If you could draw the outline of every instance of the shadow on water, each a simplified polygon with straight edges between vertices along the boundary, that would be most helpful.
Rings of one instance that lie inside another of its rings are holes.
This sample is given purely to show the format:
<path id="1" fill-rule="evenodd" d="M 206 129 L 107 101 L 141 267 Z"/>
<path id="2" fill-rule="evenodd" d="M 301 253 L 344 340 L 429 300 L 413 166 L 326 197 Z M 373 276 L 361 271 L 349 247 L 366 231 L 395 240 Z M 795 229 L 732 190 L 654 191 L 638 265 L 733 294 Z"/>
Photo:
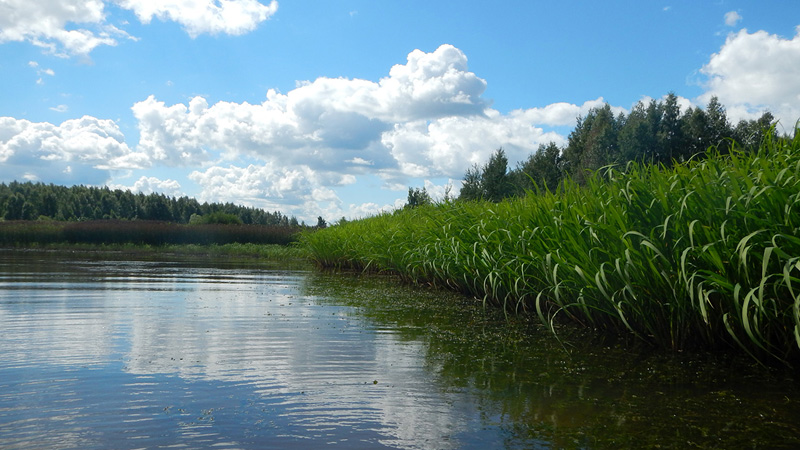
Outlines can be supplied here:
<path id="1" fill-rule="evenodd" d="M 568 327 L 559 329 L 560 341 L 531 317 L 506 317 L 498 308 L 484 308 L 479 300 L 419 287 L 400 286 L 397 281 L 371 276 L 316 274 L 308 276 L 304 291 L 318 302 L 344 303 L 354 308 L 353 315 L 397 331 L 401 339 L 424 342 L 426 366 L 443 390 L 460 390 L 473 396 L 486 425 L 499 428 L 508 435 L 507 447 L 539 445 L 546 448 L 800 448 L 800 389 L 795 374 L 785 369 L 767 369 L 740 355 L 703 353 L 675 354 L 605 342 L 587 332 Z"/>
<path id="2" fill-rule="evenodd" d="M 505 317 L 502 311 L 451 293 L 404 285 L 386 277 L 320 273 L 308 267 L 226 259 L 165 257 L 125 262 L 126 255 L 70 255 L 0 251 L 0 448 L 153 448 L 173 445 L 188 448 L 314 448 L 325 445 L 343 448 L 587 448 L 800 448 L 800 392 L 795 373 L 760 367 L 748 359 L 726 354 L 667 354 L 646 349 L 626 349 L 570 327 L 559 330 L 564 346 L 536 322 L 520 316 Z"/>

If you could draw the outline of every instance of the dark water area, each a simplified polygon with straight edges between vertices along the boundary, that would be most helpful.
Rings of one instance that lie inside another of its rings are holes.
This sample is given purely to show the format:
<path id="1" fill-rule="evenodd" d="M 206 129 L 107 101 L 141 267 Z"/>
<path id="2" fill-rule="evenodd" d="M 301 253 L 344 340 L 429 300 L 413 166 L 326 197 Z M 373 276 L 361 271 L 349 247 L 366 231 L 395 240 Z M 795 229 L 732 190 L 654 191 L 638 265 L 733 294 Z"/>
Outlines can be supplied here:
<path id="1" fill-rule="evenodd" d="M 129 262 L 124 255 L 89 258 L 85 255 L 0 250 L 0 449 L 145 449 L 166 448 L 273 449 L 334 447 L 351 449 L 619 448 L 800 448 L 800 385 L 793 370 L 761 367 L 746 358 L 712 354 L 688 355 L 625 349 L 566 329 L 559 342 L 535 322 L 482 307 L 479 301 L 425 288 L 404 286 L 388 278 L 321 273 L 307 267 L 224 260 L 155 259 Z"/>

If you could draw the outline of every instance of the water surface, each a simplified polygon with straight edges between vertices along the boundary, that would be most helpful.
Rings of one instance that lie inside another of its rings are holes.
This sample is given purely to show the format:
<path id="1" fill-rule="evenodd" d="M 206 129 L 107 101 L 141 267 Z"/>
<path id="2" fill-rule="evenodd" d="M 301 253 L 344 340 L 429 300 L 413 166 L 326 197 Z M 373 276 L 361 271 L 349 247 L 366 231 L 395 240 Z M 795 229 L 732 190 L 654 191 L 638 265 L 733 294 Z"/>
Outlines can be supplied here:
<path id="1" fill-rule="evenodd" d="M 383 278 L 323 274 L 309 269 L 221 260 L 186 261 L 178 258 L 134 262 L 124 255 L 102 260 L 79 255 L 0 250 L 0 448 L 27 449 L 70 448 L 92 449 L 183 448 L 444 448 L 615 448 L 624 447 L 703 448 L 790 448 L 800 446 L 800 394 L 792 371 L 759 368 L 748 360 L 721 355 L 666 355 L 641 349 L 633 352 L 569 332 L 564 345 L 535 324 L 481 307 L 480 302 L 433 290 L 404 286 Z"/>

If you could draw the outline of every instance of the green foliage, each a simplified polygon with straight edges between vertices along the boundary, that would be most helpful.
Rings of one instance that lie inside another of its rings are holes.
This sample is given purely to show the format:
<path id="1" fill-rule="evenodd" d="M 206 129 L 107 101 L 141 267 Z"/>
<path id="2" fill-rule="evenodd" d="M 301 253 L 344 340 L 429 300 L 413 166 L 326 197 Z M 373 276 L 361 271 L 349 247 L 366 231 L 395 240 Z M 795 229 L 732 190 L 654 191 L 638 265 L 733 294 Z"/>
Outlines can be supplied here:
<path id="1" fill-rule="evenodd" d="M 591 110 L 585 118 L 578 118 L 576 127 L 570 134 L 568 138 L 569 142 L 564 152 L 566 167 L 577 181 L 582 182 L 588 177 L 590 172 L 606 165 L 619 162 L 619 152 L 618 137 L 624 118 L 616 118 L 607 103 L 601 108 Z"/>
<path id="2" fill-rule="evenodd" d="M 462 200 L 486 200 L 494 202 L 498 202 L 512 195 L 514 190 L 511 178 L 508 173 L 508 160 L 503 149 L 501 148 L 493 153 L 486 165 L 480 168 L 475 166 L 466 172 L 459 199 Z"/>
<path id="3" fill-rule="evenodd" d="M 189 223 L 191 225 L 214 224 L 235 225 L 239 225 L 243 224 L 242 220 L 236 215 L 219 211 L 218 211 L 202 216 L 194 213 L 190 218 Z"/>
<path id="4" fill-rule="evenodd" d="M 533 191 L 541 192 L 546 191 L 555 191 L 561 183 L 563 175 L 562 169 L 563 161 L 560 148 L 552 142 L 547 145 L 540 145 L 536 152 L 529 157 L 526 161 L 519 163 L 516 169 L 510 173 L 510 177 L 515 188 L 515 194 L 519 196 L 525 195 L 526 192 Z"/>
<path id="5" fill-rule="evenodd" d="M 431 204 L 432 200 L 430 196 L 425 188 L 413 188 L 409 187 L 406 208 L 412 208 L 423 205 Z"/>
<path id="6" fill-rule="evenodd" d="M 483 195 L 481 181 L 481 177 L 482 169 L 478 165 L 474 165 L 466 171 L 458 199 L 467 201 L 472 200 L 478 200 L 483 198 Z"/>
<path id="7" fill-rule="evenodd" d="M 632 163 L 624 173 L 608 168 L 587 178 L 585 187 L 566 179 L 559 191 L 500 202 L 457 202 L 425 206 L 351 222 L 338 227 L 301 235 L 301 242 L 320 266 L 393 272 L 410 281 L 447 287 L 512 310 L 534 314 L 550 327 L 562 318 L 600 330 L 630 335 L 659 346 L 675 349 L 737 347 L 761 360 L 800 361 L 800 215 L 797 210 L 800 199 L 800 129 L 793 139 L 766 140 L 756 152 L 734 147 L 729 154 L 710 153 L 706 159 L 675 165 L 674 169 Z"/>
<path id="8" fill-rule="evenodd" d="M 8 184 L 0 183 L 0 218 L 7 220 L 32 220 L 38 217 L 46 217 L 58 221 L 74 221 L 118 219 L 127 220 L 152 220 L 182 223 L 188 223 L 192 215 L 207 217 L 221 214 L 234 216 L 244 224 L 294 227 L 298 226 L 297 218 L 287 217 L 278 212 L 272 213 L 259 209 L 231 204 L 206 203 L 200 204 L 197 200 L 186 197 L 174 198 L 155 193 L 147 195 L 128 191 L 94 187 L 78 186 L 68 187 L 27 182 L 23 183 L 14 181 Z M 218 221 L 213 223 L 231 223 Z"/>
<path id="9" fill-rule="evenodd" d="M 671 93 L 662 101 L 651 100 L 648 105 L 638 102 L 627 117 L 621 113 L 615 116 L 609 104 L 590 110 L 585 117 L 578 117 L 576 128 L 569 134 L 567 146 L 562 150 L 554 143 L 540 146 L 537 151 L 511 171 L 507 171 L 507 159 L 500 148 L 484 166 L 474 165 L 465 173 L 459 200 L 488 200 L 496 202 L 512 196 L 522 196 L 530 192 L 555 191 L 566 177 L 583 186 L 594 172 L 602 168 L 613 167 L 624 170 L 628 163 L 659 164 L 669 168 L 676 163 L 705 158 L 708 152 L 726 154 L 735 141 L 744 151 L 754 151 L 763 141 L 777 139 L 774 117 L 767 111 L 759 120 L 741 121 L 734 129 L 728 121 L 725 110 L 716 97 L 712 97 L 705 109 L 691 108 L 682 113 L 675 94 Z"/>

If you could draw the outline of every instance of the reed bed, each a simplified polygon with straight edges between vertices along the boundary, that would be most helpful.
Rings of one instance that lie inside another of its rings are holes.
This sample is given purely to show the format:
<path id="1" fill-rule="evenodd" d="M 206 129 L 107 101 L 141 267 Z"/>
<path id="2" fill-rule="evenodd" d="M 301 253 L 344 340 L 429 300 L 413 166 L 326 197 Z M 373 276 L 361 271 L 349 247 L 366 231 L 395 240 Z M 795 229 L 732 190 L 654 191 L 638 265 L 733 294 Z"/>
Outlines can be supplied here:
<path id="1" fill-rule="evenodd" d="M 250 244 L 271 244 L 286 245 L 295 241 L 299 229 L 285 226 L 207 224 L 199 225 L 191 225 L 153 221 L 136 221 L 103 220 L 79 222 L 32 221 L 0 221 L 0 245 L 11 246 L 28 246 L 34 244 L 68 243 L 75 244 L 130 244 L 160 246 L 193 244 L 197 245 Z"/>
<path id="2" fill-rule="evenodd" d="M 753 154 L 736 151 L 668 169 L 655 166 L 629 165 L 623 173 L 610 167 L 597 172 L 584 187 L 567 181 L 556 193 L 545 192 L 499 203 L 449 202 L 385 214 L 301 235 L 301 241 L 318 265 L 336 268 L 395 272 L 409 281 L 447 287 L 514 311 L 532 313 L 554 330 L 555 321 L 565 319 L 600 330 L 629 335 L 669 349 L 737 347 L 761 361 L 775 360 L 787 363 L 800 361 L 800 132 L 792 139 L 768 140 Z"/>

